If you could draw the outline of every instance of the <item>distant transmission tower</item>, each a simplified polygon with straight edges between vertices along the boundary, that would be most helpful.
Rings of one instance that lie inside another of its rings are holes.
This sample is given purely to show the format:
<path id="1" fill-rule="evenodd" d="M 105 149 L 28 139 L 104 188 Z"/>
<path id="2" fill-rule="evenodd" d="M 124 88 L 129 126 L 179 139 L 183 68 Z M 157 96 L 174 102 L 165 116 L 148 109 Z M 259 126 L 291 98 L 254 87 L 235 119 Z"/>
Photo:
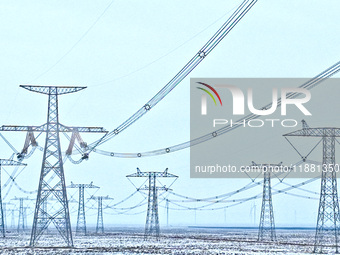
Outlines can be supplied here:
<path id="1" fill-rule="evenodd" d="M 100 188 L 97 186 L 93 185 L 93 181 L 89 184 L 75 184 L 72 182 L 71 181 L 71 185 L 67 186 L 67 188 L 78 188 L 79 190 L 78 210 L 77 222 L 76 231 L 77 234 L 81 234 L 86 235 L 86 224 L 85 211 L 84 192 L 86 188 Z"/>
<path id="2" fill-rule="evenodd" d="M 262 204 L 260 218 L 258 237 L 258 240 L 261 241 L 265 240 L 276 241 L 276 237 L 274 217 L 273 207 L 272 203 L 271 180 L 271 171 L 272 167 L 279 167 L 283 164 L 257 164 L 254 162 L 252 162 L 255 167 L 263 173 L 263 185 Z"/>
<path id="3" fill-rule="evenodd" d="M 3 213 L 3 218 L 4 226 L 3 224 L 4 228 L 4 232 L 6 232 L 7 226 L 7 203 L 3 203 L 2 205 Z"/>
<path id="4" fill-rule="evenodd" d="M 167 219 L 166 223 L 167 225 L 165 226 L 169 227 L 169 199 L 166 199 L 166 215 Z"/>
<path id="5" fill-rule="evenodd" d="M 35 246 L 41 236 L 51 223 L 56 227 L 59 233 L 64 240 L 67 246 L 72 247 L 73 243 L 70 220 L 64 173 L 63 163 L 61 150 L 59 132 L 72 132 L 73 137 L 78 137 L 79 132 L 90 132 L 103 133 L 107 132 L 103 128 L 93 127 L 69 127 L 59 123 L 58 100 L 58 96 L 75 92 L 85 89 L 86 87 L 43 86 L 21 85 L 19 86 L 30 91 L 48 95 L 48 110 L 47 123 L 40 126 L 2 126 L 0 131 L 18 131 L 41 132 L 46 132 L 46 137 L 38 191 L 36 205 L 30 242 L 30 246 Z M 50 207 L 48 212 L 44 211 L 44 203 L 49 197 L 53 197 L 57 199 L 55 207 Z M 84 153 L 82 159 L 88 159 L 88 154 Z M 81 147 L 85 150 L 87 145 L 82 142 Z M 71 139 L 71 144 L 74 140 Z"/>
<path id="6" fill-rule="evenodd" d="M 24 211 L 22 202 L 23 202 L 21 199 L 20 204 L 19 213 L 18 222 L 17 231 L 19 234 L 22 230 L 23 233 L 25 229 L 24 220 Z"/>
<path id="7" fill-rule="evenodd" d="M 15 227 L 15 211 L 17 210 L 11 209 L 11 229 L 14 229 Z"/>
<path id="8" fill-rule="evenodd" d="M 148 190 L 148 206 L 146 219 L 144 240 L 151 236 L 155 236 L 157 240 L 159 240 L 160 230 L 159 224 L 158 205 L 158 197 L 157 190 L 163 190 L 168 191 L 166 190 L 170 190 L 164 186 L 160 187 L 157 187 L 156 182 L 156 178 L 178 178 L 178 176 L 168 173 L 168 168 L 163 172 L 143 172 L 137 167 L 137 173 L 127 175 L 127 177 L 147 177 L 149 185 L 145 188 L 141 188 L 138 190 Z"/>
<path id="9" fill-rule="evenodd" d="M 103 214 L 102 201 L 105 200 L 113 200 L 113 198 L 111 198 L 108 196 L 92 196 L 89 198 L 98 201 L 98 209 L 97 218 L 96 233 L 104 233 L 104 229 Z"/>
<path id="10" fill-rule="evenodd" d="M 1 170 L 2 166 L 25 166 L 27 165 L 20 162 L 19 162 L 7 159 L 0 159 L 0 235 L 3 237 L 5 237 L 5 215 L 3 209 L 2 197 L 1 190 L 2 185 L 1 184 Z"/>
<path id="11" fill-rule="evenodd" d="M 8 203 L 3 203 L 3 214 L 4 222 L 4 226 L 5 232 L 8 227 L 7 220 L 7 214 L 8 216 L 7 212 L 9 211 L 7 207 L 9 205 L 14 205 L 13 203 L 7 202 Z"/>
<path id="12" fill-rule="evenodd" d="M 27 227 L 27 209 L 30 207 L 24 207 L 23 210 L 23 229 L 26 229 Z"/>
<path id="13" fill-rule="evenodd" d="M 18 233 L 26 231 L 25 230 L 27 225 L 27 221 L 26 216 L 27 218 L 26 212 L 26 208 L 28 207 L 24 207 L 24 200 L 33 200 L 27 197 L 16 197 L 11 200 L 18 200 L 19 202 L 19 213 L 18 222 L 17 231 Z"/>
<path id="14" fill-rule="evenodd" d="M 336 137 L 340 137 L 340 128 L 310 128 L 305 121 L 302 121 L 303 129 L 292 132 L 284 135 L 285 136 L 319 137 L 322 137 L 323 147 L 323 158 L 322 162 L 321 185 L 320 197 L 316 230 L 314 248 L 314 252 L 322 252 L 323 245 L 329 240 L 334 241 L 337 254 L 339 251 L 339 239 L 340 217 L 337 187 L 336 167 L 335 156 L 335 147 Z"/>

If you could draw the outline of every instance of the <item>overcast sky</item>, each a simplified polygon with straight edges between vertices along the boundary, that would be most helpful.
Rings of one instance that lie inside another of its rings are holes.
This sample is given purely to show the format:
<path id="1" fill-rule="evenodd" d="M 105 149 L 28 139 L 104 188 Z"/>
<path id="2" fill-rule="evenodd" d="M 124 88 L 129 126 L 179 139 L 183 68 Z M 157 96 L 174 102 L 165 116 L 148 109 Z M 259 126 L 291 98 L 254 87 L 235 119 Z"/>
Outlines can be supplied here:
<path id="1" fill-rule="evenodd" d="M 227 19 L 240 1 L 177 0 L 173 1 L 86 1 L 21 1 L 1 0 L 0 5 L 0 50 L 1 104 L 0 125 L 39 125 L 46 122 L 47 96 L 20 89 L 19 84 L 58 85 L 78 85 L 89 87 L 81 92 L 59 97 L 60 120 L 64 125 L 81 126 L 101 126 L 111 131 L 127 119 L 159 91 L 196 53 Z M 189 92 L 190 78 L 207 77 L 313 77 L 338 61 L 340 37 L 338 32 L 340 2 L 335 0 L 318 1 L 302 0 L 259 0 L 246 16 L 198 67 L 173 91 L 145 116 L 119 135 L 98 148 L 116 152 L 138 152 L 162 148 L 190 140 L 189 123 L 190 97 Z M 180 177 L 172 187 L 174 192 L 188 196 L 205 197 L 226 193 L 238 189 L 251 181 L 246 179 L 189 179 L 189 149 L 165 155 L 147 158 L 131 159 L 112 158 L 92 153 L 89 160 L 77 165 L 66 162 L 65 167 L 66 182 L 83 183 L 93 182 L 102 188 L 95 195 L 110 195 L 117 202 L 131 194 L 135 189 L 125 176 L 136 171 L 137 166 L 143 171 L 162 171 L 166 168 Z M 276 225 L 315 225 L 318 201 L 282 195 L 273 196 Z M 283 138 L 268 134 L 264 139 L 268 144 L 275 142 L 275 146 L 261 152 L 262 158 L 256 154 L 256 140 L 249 139 L 234 150 L 234 156 L 248 164 L 252 161 L 271 160 L 270 155 L 284 154 L 288 164 L 300 161 L 299 157 Z M 326 114 L 308 120 L 311 126 L 339 126 L 337 95 L 340 89 L 321 85 L 312 91 L 313 101 L 310 107 Z M 254 225 L 250 211 L 255 202 L 251 201 L 229 209 L 214 211 L 199 211 L 196 215 L 196 224 L 225 225 Z M 41 164 L 42 153 L 38 151 L 25 162 L 29 165 L 17 178 L 17 182 L 23 189 L 31 191 L 37 189 Z M 104 215 L 104 222 L 112 224 L 130 223 L 144 225 L 145 213 L 134 215 Z M 194 211 L 170 211 L 170 223 L 174 225 L 195 225 Z M 22 148 L 26 133 L 3 133 L 18 151 Z M 1 158 L 8 158 L 12 153 L 10 148 L 0 139 Z M 125 207 L 136 205 L 144 198 L 138 194 L 130 200 L 118 206 Z M 27 196 L 13 185 L 5 200 L 17 196 Z M 263 187 L 259 186 L 237 197 L 247 197 L 261 192 Z M 295 141 L 307 151 L 315 141 Z M 97 134 L 87 134 L 82 137 L 89 143 L 99 138 Z M 96 210 L 89 210 L 88 223 L 96 222 Z M 165 211 L 162 203 L 159 210 L 161 224 L 165 224 Z M 319 191 L 320 181 L 306 186 L 308 190 Z M 256 226 L 259 218 L 260 200 L 256 200 L 257 217 Z M 312 155 L 314 160 L 321 161 L 321 151 Z M 128 213 L 136 213 L 146 210 L 145 205 Z M 8 175 L 2 171 L 2 185 L 8 180 Z M 232 137 L 242 139 L 242 133 L 238 132 Z M 75 227 L 76 214 L 70 216 Z M 291 193 L 309 195 L 298 190 Z M 292 184 L 302 180 L 286 180 Z M 42 136 L 38 141 L 40 145 L 44 144 Z M 68 143 L 63 139 L 63 151 Z M 280 183 L 276 188 L 287 187 Z M 95 191 L 88 190 L 87 197 Z M 69 194 L 74 194 L 77 190 L 70 190 Z M 188 206 L 200 206 L 197 202 Z M 6 171 L 14 171 L 7 166 Z M 7 186 L 2 196 L 9 190 Z M 96 205 L 91 201 L 88 206 Z M 28 223 L 32 223 L 31 214 Z"/>

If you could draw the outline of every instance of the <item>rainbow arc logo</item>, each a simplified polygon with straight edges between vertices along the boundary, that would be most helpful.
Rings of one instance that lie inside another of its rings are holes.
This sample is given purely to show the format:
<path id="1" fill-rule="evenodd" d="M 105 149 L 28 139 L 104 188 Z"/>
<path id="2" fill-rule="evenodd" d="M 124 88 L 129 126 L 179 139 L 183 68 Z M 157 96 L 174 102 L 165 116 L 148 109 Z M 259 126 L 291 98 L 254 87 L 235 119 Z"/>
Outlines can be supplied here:
<path id="1" fill-rule="evenodd" d="M 197 82 L 197 83 L 206 87 L 205 88 L 199 87 L 196 88 L 199 89 L 207 93 L 213 100 L 216 106 L 217 104 L 216 100 L 214 96 L 215 95 L 216 95 L 219 101 L 221 106 L 222 106 L 222 102 L 220 97 L 216 90 L 211 86 L 205 83 L 199 82 Z M 209 89 L 214 93 L 213 94 L 208 90 Z M 207 90 L 206 88 L 207 88 L 208 88 Z"/>

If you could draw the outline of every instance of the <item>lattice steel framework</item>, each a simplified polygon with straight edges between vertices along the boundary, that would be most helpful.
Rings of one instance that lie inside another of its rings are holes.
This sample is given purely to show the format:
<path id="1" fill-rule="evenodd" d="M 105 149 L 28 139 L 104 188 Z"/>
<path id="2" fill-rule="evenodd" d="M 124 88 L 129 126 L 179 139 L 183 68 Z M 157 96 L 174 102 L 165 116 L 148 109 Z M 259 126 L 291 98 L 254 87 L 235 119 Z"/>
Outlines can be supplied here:
<path id="1" fill-rule="evenodd" d="M 26 166 L 26 164 L 23 164 L 23 163 L 8 159 L 0 159 L 0 235 L 3 237 L 5 237 L 5 215 L 3 209 L 2 197 L 1 186 L 2 188 L 1 181 L 1 170 L 2 166 Z"/>
<path id="2" fill-rule="evenodd" d="M 169 201 L 170 200 L 166 199 L 166 213 L 167 217 L 166 222 L 166 226 L 169 227 Z"/>
<path id="3" fill-rule="evenodd" d="M 98 209 L 97 218 L 96 233 L 104 233 L 104 227 L 103 216 L 103 212 L 102 201 L 105 200 L 113 200 L 113 198 L 111 198 L 108 196 L 92 196 L 89 198 L 98 201 Z"/>
<path id="4" fill-rule="evenodd" d="M 164 186 L 158 188 L 156 182 L 157 178 L 177 178 L 179 177 L 168 172 L 168 168 L 163 172 L 143 172 L 137 167 L 137 173 L 127 175 L 127 177 L 148 177 L 148 187 L 138 189 L 141 190 L 148 190 L 148 204 L 146 220 L 145 229 L 144 239 L 154 236 L 158 241 L 160 234 L 159 219 L 158 210 L 158 201 L 157 190 L 163 190 L 168 191 L 166 190 L 170 190 Z"/>
<path id="5" fill-rule="evenodd" d="M 41 132 L 46 132 L 46 137 L 44 151 L 38 190 L 32 230 L 30 242 L 30 246 L 35 246 L 42 235 L 52 222 L 56 228 L 68 247 L 72 247 L 73 243 L 70 220 L 63 165 L 59 133 L 62 132 L 84 132 L 107 133 L 103 128 L 95 127 L 68 127 L 59 123 L 58 104 L 58 96 L 61 95 L 77 92 L 86 88 L 86 87 L 47 86 L 21 85 L 19 86 L 30 91 L 48 95 L 48 106 L 47 123 L 40 126 L 2 126 L 0 131 L 18 131 Z M 52 207 L 47 211 L 43 210 L 45 201 L 51 198 L 57 200 L 56 205 Z M 82 157 L 88 158 L 87 154 Z"/>
<path id="6" fill-rule="evenodd" d="M 9 202 L 3 203 L 3 211 L 4 225 L 5 233 L 8 228 L 8 224 L 7 221 L 8 211 L 12 211 L 10 210 L 9 210 L 7 206 L 9 205 L 10 206 L 15 204 Z"/>
<path id="7" fill-rule="evenodd" d="M 323 244 L 330 241 L 334 242 L 336 253 L 339 253 L 339 229 L 340 225 L 339 208 L 336 173 L 335 165 L 335 145 L 336 137 L 340 137 L 340 128 L 310 128 L 303 120 L 303 129 L 292 132 L 284 135 L 285 136 L 319 137 L 322 137 L 323 145 L 323 158 L 322 162 L 321 185 L 320 197 L 316 230 L 314 248 L 314 252 L 323 252 Z"/>
<path id="8" fill-rule="evenodd" d="M 15 227 L 15 210 L 13 209 L 11 209 L 11 229 L 14 229 Z"/>
<path id="9" fill-rule="evenodd" d="M 99 197 L 98 200 L 98 213 L 97 218 L 96 233 L 104 233 L 104 227 L 103 218 L 102 201 L 102 197 Z"/>
<path id="10" fill-rule="evenodd" d="M 30 207 L 23 207 L 23 229 L 24 231 L 27 227 L 27 209 Z"/>
<path id="11" fill-rule="evenodd" d="M 25 228 L 24 213 L 23 200 L 21 197 L 20 200 L 19 215 L 18 220 L 18 225 L 17 229 L 18 233 L 19 233 L 21 229 L 24 233 Z"/>
<path id="12" fill-rule="evenodd" d="M 19 215 L 18 220 L 17 231 L 18 233 L 23 232 L 25 232 L 25 230 L 27 226 L 27 218 L 26 209 L 29 207 L 24 207 L 24 201 L 27 200 L 34 200 L 27 197 L 16 197 L 10 200 L 15 200 L 19 201 Z"/>
<path id="13" fill-rule="evenodd" d="M 258 240 L 261 241 L 268 240 L 272 241 L 276 241 L 276 236 L 274 216 L 272 200 L 271 183 L 271 169 L 274 167 L 279 167 L 283 164 L 257 164 L 253 161 L 253 166 L 257 167 L 263 174 L 263 186 L 262 205 L 261 209 L 258 236 Z"/>
<path id="14" fill-rule="evenodd" d="M 7 208 L 6 208 L 7 206 L 6 205 L 8 204 L 4 203 L 2 204 L 3 218 L 2 216 L 3 220 L 3 228 L 4 232 L 6 232 L 7 226 Z M 3 234 L 3 238 L 5 235 L 6 234 Z"/>
<path id="15" fill-rule="evenodd" d="M 76 230 L 76 234 L 81 235 L 86 235 L 86 224 L 85 209 L 84 192 L 86 188 L 100 188 L 97 186 L 93 185 L 93 181 L 89 184 L 75 184 L 72 182 L 71 181 L 71 185 L 67 186 L 67 188 L 78 188 L 79 190 L 78 210 L 77 223 Z"/>

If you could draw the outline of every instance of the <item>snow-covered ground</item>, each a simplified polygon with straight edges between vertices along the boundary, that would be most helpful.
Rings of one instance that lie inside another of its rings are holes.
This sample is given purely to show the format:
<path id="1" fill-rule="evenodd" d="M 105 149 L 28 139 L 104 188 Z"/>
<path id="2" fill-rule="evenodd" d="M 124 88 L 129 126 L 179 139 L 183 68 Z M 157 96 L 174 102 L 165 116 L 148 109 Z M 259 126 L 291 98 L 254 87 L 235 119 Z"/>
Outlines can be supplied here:
<path id="1" fill-rule="evenodd" d="M 64 245 L 54 233 L 50 232 L 42 237 L 39 243 L 39 247 L 33 248 L 29 247 L 30 234 L 28 230 L 27 233 L 18 235 L 15 231 L 7 231 L 6 238 L 0 240 L 0 250 L 1 254 L 78 254 L 82 253 L 91 254 L 110 254 L 114 253 L 119 254 L 266 254 L 270 253 L 281 254 L 307 254 L 313 252 L 314 231 L 308 230 L 283 230 L 277 231 L 277 242 L 257 242 L 257 230 L 203 229 L 193 229 L 189 228 L 177 229 L 162 229 L 160 242 L 153 239 L 144 241 L 142 229 L 132 229 L 114 228 L 112 229 L 106 229 L 106 233 L 101 235 L 94 234 L 92 228 L 88 236 L 79 236 L 73 234 L 74 248 L 56 247 Z M 333 251 L 333 247 L 325 247 L 325 251 Z"/>

